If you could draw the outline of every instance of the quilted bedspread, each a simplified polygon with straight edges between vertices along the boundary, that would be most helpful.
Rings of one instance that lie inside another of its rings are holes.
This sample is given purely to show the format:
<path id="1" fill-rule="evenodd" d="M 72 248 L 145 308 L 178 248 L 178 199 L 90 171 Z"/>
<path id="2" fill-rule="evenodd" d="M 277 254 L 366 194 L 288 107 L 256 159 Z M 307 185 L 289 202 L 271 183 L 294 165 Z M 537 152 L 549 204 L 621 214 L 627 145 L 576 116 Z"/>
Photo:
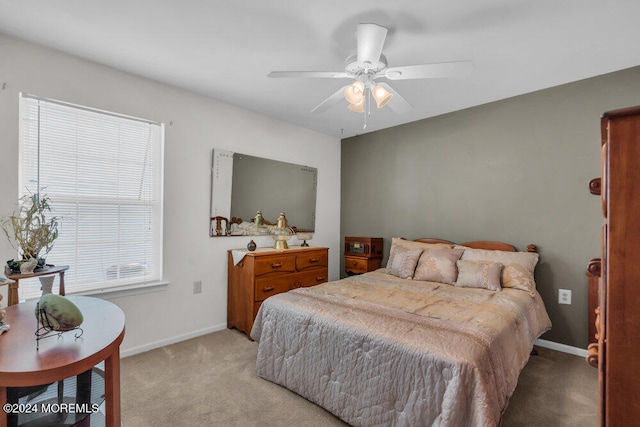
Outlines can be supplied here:
<path id="1" fill-rule="evenodd" d="M 257 315 L 251 335 L 259 344 L 257 366 L 259 376 L 285 387 L 328 410 L 350 424 L 360 426 L 491 426 L 498 425 L 535 341 L 551 324 L 540 296 L 513 289 L 503 289 L 497 292 L 480 289 L 461 288 L 439 283 L 399 279 L 380 270 L 366 274 L 273 296 L 264 301 Z"/>

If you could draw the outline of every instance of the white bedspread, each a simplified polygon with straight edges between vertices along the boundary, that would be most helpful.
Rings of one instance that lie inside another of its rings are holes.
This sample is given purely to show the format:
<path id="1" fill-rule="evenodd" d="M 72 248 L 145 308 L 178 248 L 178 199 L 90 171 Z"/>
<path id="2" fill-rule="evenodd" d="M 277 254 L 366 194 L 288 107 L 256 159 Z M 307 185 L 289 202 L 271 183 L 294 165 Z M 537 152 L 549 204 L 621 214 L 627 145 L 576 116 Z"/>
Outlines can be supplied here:
<path id="1" fill-rule="evenodd" d="M 532 297 L 521 290 L 505 289 L 499 292 L 462 288 L 431 282 L 404 280 L 387 274 L 382 270 L 313 287 L 295 290 L 268 298 L 258 313 L 251 335 L 259 344 L 257 367 L 260 377 L 281 385 L 318 404 L 352 425 L 373 426 L 497 426 L 535 341 L 551 325 L 539 294 Z"/>

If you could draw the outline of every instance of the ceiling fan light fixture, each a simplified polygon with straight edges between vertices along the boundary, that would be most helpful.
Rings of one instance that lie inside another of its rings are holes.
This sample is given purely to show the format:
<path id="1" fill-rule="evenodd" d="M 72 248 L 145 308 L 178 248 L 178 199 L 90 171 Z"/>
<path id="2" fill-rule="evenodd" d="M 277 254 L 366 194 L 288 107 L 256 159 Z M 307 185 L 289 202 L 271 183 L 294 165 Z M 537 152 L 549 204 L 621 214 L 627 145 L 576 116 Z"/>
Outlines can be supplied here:
<path id="1" fill-rule="evenodd" d="M 360 113 L 364 112 L 364 98 L 358 103 L 349 103 L 348 108 L 350 110 L 354 112 Z"/>
<path id="2" fill-rule="evenodd" d="M 364 83 L 360 81 L 357 81 L 350 85 L 346 88 L 344 92 L 345 99 L 351 104 L 358 104 L 363 103 L 364 97 Z"/>
<path id="3" fill-rule="evenodd" d="M 382 86 L 379 84 L 372 88 L 372 95 L 376 102 L 377 108 L 381 108 L 385 106 L 392 98 L 393 94 L 388 91 Z"/>

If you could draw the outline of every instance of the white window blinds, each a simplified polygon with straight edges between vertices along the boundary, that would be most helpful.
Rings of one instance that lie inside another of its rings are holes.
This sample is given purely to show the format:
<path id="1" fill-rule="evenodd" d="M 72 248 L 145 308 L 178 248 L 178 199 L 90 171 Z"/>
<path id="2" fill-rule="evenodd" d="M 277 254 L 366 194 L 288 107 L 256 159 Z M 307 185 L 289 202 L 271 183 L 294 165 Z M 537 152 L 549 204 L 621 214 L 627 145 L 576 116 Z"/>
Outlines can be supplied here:
<path id="1" fill-rule="evenodd" d="M 71 265 L 65 276 L 65 286 L 68 292 L 79 291 L 160 280 L 162 273 L 162 208 L 163 124 L 21 94 L 19 195 L 39 193 L 49 197 L 53 215 L 60 217 L 59 236 L 46 259 L 47 264 Z M 21 297 L 26 298 L 37 296 L 41 288 L 36 280 L 36 285 L 23 287 Z"/>

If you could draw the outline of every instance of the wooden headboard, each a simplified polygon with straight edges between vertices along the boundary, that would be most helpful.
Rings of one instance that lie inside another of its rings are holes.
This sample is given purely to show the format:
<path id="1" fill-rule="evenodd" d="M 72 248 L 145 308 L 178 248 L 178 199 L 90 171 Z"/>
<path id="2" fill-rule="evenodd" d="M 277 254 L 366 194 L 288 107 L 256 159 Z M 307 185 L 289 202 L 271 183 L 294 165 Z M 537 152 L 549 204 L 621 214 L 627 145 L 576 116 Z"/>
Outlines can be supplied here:
<path id="1" fill-rule="evenodd" d="M 470 242 L 460 243 L 460 245 L 475 249 L 499 250 L 511 252 L 515 252 L 516 248 L 512 245 L 506 243 L 494 241 L 472 241 Z M 419 239 L 415 239 L 414 241 L 425 243 L 436 243 L 457 244 L 447 240 L 435 238 L 421 238 Z M 527 252 L 537 252 L 537 247 L 532 244 L 527 246 Z"/>

